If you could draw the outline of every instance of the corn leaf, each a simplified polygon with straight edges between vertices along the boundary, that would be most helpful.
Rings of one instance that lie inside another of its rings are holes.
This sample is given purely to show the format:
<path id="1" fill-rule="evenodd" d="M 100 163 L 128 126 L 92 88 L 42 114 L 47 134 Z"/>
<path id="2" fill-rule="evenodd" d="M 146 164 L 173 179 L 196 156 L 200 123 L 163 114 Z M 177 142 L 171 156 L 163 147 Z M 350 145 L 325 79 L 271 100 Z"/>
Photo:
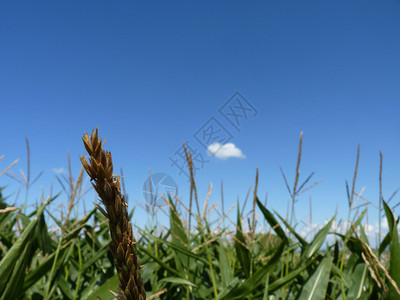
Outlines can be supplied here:
<path id="1" fill-rule="evenodd" d="M 97 299 L 110 300 L 115 299 L 115 298 L 111 293 L 110 291 L 117 291 L 119 282 L 119 279 L 117 274 L 114 275 L 114 276 L 110 278 L 104 283 L 87 296 L 86 300 L 99 300 Z"/>
<path id="2" fill-rule="evenodd" d="M 303 287 L 299 296 L 297 299 L 302 300 L 324 300 L 326 297 L 326 293 L 328 285 L 333 258 L 334 257 L 325 257 L 320 263 L 316 269 L 308 279 Z"/>
<path id="3" fill-rule="evenodd" d="M 264 282 L 264 279 L 268 273 L 272 270 L 279 261 L 282 255 L 285 245 L 282 241 L 279 247 L 273 257 L 268 261 L 267 265 L 263 266 L 264 267 L 258 269 L 253 275 L 242 284 L 236 288 L 235 288 L 230 292 L 223 297 L 221 297 L 221 300 L 226 300 L 243 299 L 247 296 L 257 287 Z"/>
<path id="4" fill-rule="evenodd" d="M 32 221 L 28 225 L 16 241 L 12 247 L 8 250 L 6 254 L 0 262 L 0 295 L 4 292 L 6 285 L 9 281 L 16 263 L 24 250 L 29 241 L 33 239 L 33 234 L 35 230 L 41 216 L 45 208 L 51 201 L 55 199 L 54 197 L 40 206 L 36 211 L 36 215 Z"/>
<path id="5" fill-rule="evenodd" d="M 315 235 L 314 239 L 305 249 L 302 255 L 302 259 L 308 259 L 316 253 L 322 245 L 325 240 L 325 239 L 331 228 L 333 221 L 335 217 L 334 217 Z"/>
<path id="6" fill-rule="evenodd" d="M 392 279 L 394 280 L 398 287 L 400 287 L 400 249 L 399 238 L 397 228 L 397 223 L 393 212 L 384 200 L 383 202 L 384 208 L 389 227 L 389 231 L 391 236 L 390 251 L 390 266 L 389 273 Z M 389 295 L 390 299 L 400 299 L 400 296 L 392 284 L 389 284 Z"/>
<path id="7" fill-rule="evenodd" d="M 367 272 L 368 268 L 366 264 L 364 263 L 358 263 L 352 275 L 352 279 L 353 283 L 350 287 L 347 297 L 349 298 L 347 299 L 360 299 L 361 296 L 363 292 L 363 289 L 366 283 L 367 279 Z"/>
<path id="8" fill-rule="evenodd" d="M 235 243 L 234 243 L 237 256 L 240 264 L 243 270 L 246 277 L 247 278 L 249 278 L 250 274 L 250 270 L 251 258 L 250 252 L 247 246 L 247 244 L 243 234 L 241 220 L 241 216 L 239 206 L 238 204 L 237 213 L 237 227 L 235 239 Z"/>
<path id="9" fill-rule="evenodd" d="M 258 198 L 257 199 L 257 204 L 267 221 L 279 237 L 287 244 L 288 244 L 289 240 L 282 228 L 273 215 L 268 209 L 264 207 L 264 205 L 260 202 Z"/>

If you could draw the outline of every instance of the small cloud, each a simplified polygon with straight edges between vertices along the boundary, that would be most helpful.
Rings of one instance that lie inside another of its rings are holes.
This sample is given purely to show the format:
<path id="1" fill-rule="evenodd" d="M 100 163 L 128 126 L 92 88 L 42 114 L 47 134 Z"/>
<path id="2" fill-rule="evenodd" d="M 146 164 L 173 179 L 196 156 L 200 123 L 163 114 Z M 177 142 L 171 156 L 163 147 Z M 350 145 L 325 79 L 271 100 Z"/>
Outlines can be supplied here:
<path id="1" fill-rule="evenodd" d="M 389 228 L 388 223 L 386 218 L 385 216 L 382 220 L 381 224 L 381 228 L 382 228 L 387 230 Z"/>
<path id="2" fill-rule="evenodd" d="M 364 226 L 364 230 L 365 230 L 367 234 L 374 233 L 375 233 L 376 229 L 373 225 L 367 224 Z"/>
<path id="3" fill-rule="evenodd" d="M 214 143 L 208 146 L 207 150 L 208 154 L 213 156 L 219 159 L 226 159 L 230 157 L 246 158 L 245 157 L 245 156 L 240 149 L 236 147 L 233 143 L 227 143 L 223 145 L 217 142 Z"/>
<path id="4" fill-rule="evenodd" d="M 52 171 L 57 174 L 61 174 L 64 173 L 65 169 L 62 167 L 58 168 L 53 168 Z"/>

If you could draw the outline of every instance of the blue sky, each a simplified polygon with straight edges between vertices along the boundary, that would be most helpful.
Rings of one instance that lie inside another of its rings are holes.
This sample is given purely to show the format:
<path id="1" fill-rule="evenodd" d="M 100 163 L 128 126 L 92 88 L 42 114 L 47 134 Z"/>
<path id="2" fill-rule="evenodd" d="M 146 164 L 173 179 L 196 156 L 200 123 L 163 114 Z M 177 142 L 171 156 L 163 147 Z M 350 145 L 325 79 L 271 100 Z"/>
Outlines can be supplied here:
<path id="1" fill-rule="evenodd" d="M 12 170 L 16 172 L 26 164 L 25 135 L 30 139 L 32 176 L 43 170 L 43 175 L 31 189 L 30 200 L 33 204 L 40 196 L 42 186 L 47 195 L 53 182 L 55 192 L 61 189 L 55 178 L 54 168 L 67 168 L 67 151 L 71 156 L 73 171 L 76 177 L 80 167 L 79 156 L 85 153 L 80 136 L 98 126 L 101 136 L 108 137 L 106 147 L 112 152 L 116 169 L 123 168 L 130 201 L 143 202 L 142 188 L 149 171 L 169 174 L 178 185 L 180 194 L 187 204 L 189 192 L 187 178 L 170 162 L 183 142 L 189 142 L 196 154 L 210 161 L 201 166 L 196 175 L 200 201 L 204 201 L 210 181 L 214 186 L 210 202 L 220 201 L 220 181 L 224 181 L 225 209 L 240 200 L 242 204 L 250 184 L 254 186 L 255 171 L 259 168 L 259 196 L 262 200 L 268 191 L 268 207 L 285 214 L 289 197 L 279 169 L 283 168 L 289 181 L 293 183 L 300 131 L 304 132 L 301 172 L 302 179 L 315 170 L 314 180 L 323 179 L 322 183 L 300 197 L 296 207 L 296 216 L 301 222 L 308 213 L 309 197 L 313 202 L 313 219 L 320 223 L 334 215 L 337 203 L 341 217 L 347 214 L 345 180 L 352 180 L 358 142 L 362 148 L 356 192 L 365 186 L 364 196 L 373 203 L 378 203 L 379 150 L 384 153 L 383 194 L 387 199 L 400 185 L 399 131 L 400 87 L 400 1 L 284 1 L 212 1 L 190 2 L 185 1 L 119 2 L 44 1 L 27 3 L 7 1 L 0 4 L 0 49 L 1 119 L 2 135 L 0 153 L 6 156 L 0 163 L 0 171 L 17 158 L 22 159 Z M 216 158 L 208 155 L 206 149 L 195 138 L 196 133 L 209 126 L 211 121 L 224 127 L 226 136 L 245 157 Z M 240 126 L 234 127 L 218 110 L 232 106 L 231 98 L 237 91 L 254 109 L 240 119 Z M 19 185 L 2 175 L 0 185 L 9 185 L 7 193 L 15 192 Z M 377 220 L 377 211 L 371 207 L 370 221 Z M 91 207 L 92 196 L 86 198 L 86 207 Z M 140 222 L 145 216 L 137 212 L 136 219 Z M 23 192 L 16 203 L 23 204 Z M 398 195 L 392 200 L 394 205 L 400 200 Z"/>

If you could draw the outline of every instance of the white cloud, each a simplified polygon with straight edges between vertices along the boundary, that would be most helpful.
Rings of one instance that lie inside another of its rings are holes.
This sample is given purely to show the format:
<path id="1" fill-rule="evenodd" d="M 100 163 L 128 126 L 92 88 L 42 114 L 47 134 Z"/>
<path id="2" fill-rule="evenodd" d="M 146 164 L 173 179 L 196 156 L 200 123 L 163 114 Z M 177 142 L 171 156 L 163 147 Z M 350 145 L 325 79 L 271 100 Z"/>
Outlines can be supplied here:
<path id="1" fill-rule="evenodd" d="M 245 156 L 240 149 L 236 147 L 233 143 L 227 143 L 223 145 L 217 142 L 214 143 L 208 146 L 207 150 L 208 154 L 213 156 L 219 159 L 226 159 L 230 157 L 246 158 L 245 157 Z"/>
<path id="2" fill-rule="evenodd" d="M 381 224 L 381 228 L 388 230 L 389 227 L 388 224 L 386 217 L 383 217 L 382 220 Z"/>
<path id="3" fill-rule="evenodd" d="M 62 167 L 58 168 L 53 168 L 52 171 L 57 174 L 61 174 L 64 173 L 65 169 Z"/>
<path id="4" fill-rule="evenodd" d="M 303 227 L 298 231 L 300 235 L 304 237 L 308 240 L 311 241 L 315 235 L 323 226 L 327 224 L 327 220 L 323 223 L 315 223 Z M 363 223 L 363 227 L 369 241 L 370 245 L 376 246 L 376 242 L 379 236 L 379 224 L 380 223 L 376 222 L 372 224 L 367 224 Z M 347 221 L 343 221 L 338 223 L 334 220 L 330 231 L 331 233 L 336 232 L 345 235 L 347 230 L 352 231 L 350 227 L 351 223 Z M 388 232 L 388 226 L 385 217 L 381 224 L 381 241 Z M 332 243 L 336 237 L 332 234 L 329 234 L 326 239 L 327 243 Z M 359 228 L 357 228 L 358 235 L 360 236 Z M 398 226 L 398 231 L 400 231 L 400 223 Z M 351 236 L 354 236 L 353 232 Z"/>
<path id="5" fill-rule="evenodd" d="M 373 225 L 367 224 L 364 227 L 364 228 L 367 234 L 371 234 L 370 233 L 374 234 L 376 233 L 376 229 Z"/>

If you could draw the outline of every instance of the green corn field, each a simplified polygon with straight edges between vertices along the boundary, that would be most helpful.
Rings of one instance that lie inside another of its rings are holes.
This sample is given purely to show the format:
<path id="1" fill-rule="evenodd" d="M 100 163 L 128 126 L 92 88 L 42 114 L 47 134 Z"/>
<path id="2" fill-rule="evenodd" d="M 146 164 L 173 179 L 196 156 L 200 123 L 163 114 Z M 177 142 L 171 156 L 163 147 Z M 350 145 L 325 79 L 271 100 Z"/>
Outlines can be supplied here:
<path id="1" fill-rule="evenodd" d="M 252 213 L 245 216 L 241 202 L 234 207 L 236 219 L 231 219 L 227 213 L 220 209 L 220 205 L 198 200 L 195 181 L 192 176 L 190 196 L 182 201 L 173 195 L 164 197 L 165 205 L 159 208 L 169 217 L 169 226 L 135 226 L 136 252 L 141 266 L 140 273 L 147 299 L 208 299 L 223 300 L 246 299 L 251 300 L 282 299 L 400 299 L 400 246 L 397 228 L 398 220 L 390 206 L 382 199 L 380 212 L 386 216 L 389 230 L 376 247 L 375 242 L 369 241 L 363 226 L 368 207 L 361 211 L 354 210 L 352 205 L 358 196 L 354 192 L 358 163 L 358 155 L 351 189 L 348 195 L 349 213 L 347 231 L 339 233 L 332 228 L 337 216 L 332 217 L 311 239 L 306 239 L 296 231 L 292 218 L 282 216 L 260 202 L 257 195 L 258 169 L 253 197 L 249 203 L 252 207 Z M 68 197 L 68 211 L 61 216 L 55 214 L 51 207 L 59 196 L 43 199 L 34 211 L 27 213 L 24 208 L 13 207 L 10 199 L 3 196 L 12 193 L 5 187 L 1 188 L 0 205 L 0 300 L 19 299 L 137 299 L 133 296 L 118 296 L 118 290 L 120 278 L 110 246 L 112 239 L 106 211 L 94 207 L 82 217 L 72 213 L 72 209 L 81 199 L 84 169 L 82 168 L 76 181 L 69 177 L 70 181 L 64 184 Z M 298 174 L 290 191 L 294 203 L 304 184 L 298 183 Z M 129 219 L 134 218 L 134 209 L 129 207 Z M 301 156 L 301 138 L 300 140 L 297 175 Z M 191 154 L 187 153 L 188 165 L 191 166 Z M 211 217 L 211 212 L 218 217 Z M 263 228 L 262 223 L 269 225 Z"/>

